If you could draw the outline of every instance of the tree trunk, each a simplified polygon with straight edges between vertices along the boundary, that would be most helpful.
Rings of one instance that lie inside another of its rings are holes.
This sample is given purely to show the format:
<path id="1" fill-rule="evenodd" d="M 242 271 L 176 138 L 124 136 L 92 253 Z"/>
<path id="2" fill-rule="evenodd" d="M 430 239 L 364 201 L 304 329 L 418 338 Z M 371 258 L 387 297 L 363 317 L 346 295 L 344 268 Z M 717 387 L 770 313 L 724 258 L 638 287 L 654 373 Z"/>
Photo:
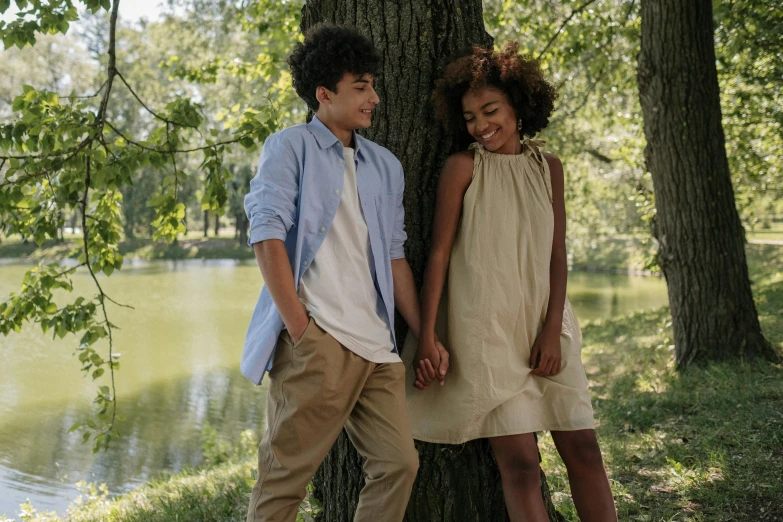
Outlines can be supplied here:
<path id="1" fill-rule="evenodd" d="M 219 237 L 220 223 L 220 215 L 216 212 L 215 211 L 214 231 L 214 235 L 215 237 Z"/>
<path id="2" fill-rule="evenodd" d="M 57 213 L 59 218 L 57 220 L 58 226 L 57 243 L 62 243 L 65 241 L 64 234 L 65 225 L 65 221 L 62 210 L 58 209 Z"/>
<path id="3" fill-rule="evenodd" d="M 208 211 L 204 209 L 203 214 L 203 220 L 204 218 L 203 227 L 203 236 L 204 238 L 208 237 L 209 221 L 208 217 L 209 219 Z"/>
<path id="4" fill-rule="evenodd" d="M 248 240 L 248 227 L 249 223 L 247 218 L 244 213 L 238 213 L 236 220 L 236 225 L 238 236 L 238 241 L 240 246 L 246 245 Z"/>
<path id="5" fill-rule="evenodd" d="M 743 357 L 776 358 L 775 351 L 762 335 L 751 291 L 744 249 L 744 231 L 737 213 L 725 149 L 713 37 L 712 0 L 643 0 L 641 5 L 642 27 L 638 77 L 646 140 L 645 159 L 653 180 L 657 213 L 653 232 L 659 243 L 658 261 L 666 278 L 673 324 L 677 368 L 683 368 L 692 363 Z"/>
<path id="6" fill-rule="evenodd" d="M 481 0 L 389 2 L 374 2 L 366 0 L 309 0 L 303 9 L 302 31 L 321 21 L 354 26 L 372 39 L 382 58 L 381 73 L 375 82 L 381 102 L 374 111 L 372 127 L 362 134 L 389 149 L 402 161 L 406 178 L 405 198 L 407 242 L 406 255 L 420 286 L 429 249 L 438 173 L 446 157 L 457 149 L 454 136 L 444 133 L 435 120 L 430 100 L 435 81 L 454 54 L 475 44 L 492 45 L 492 38 L 484 30 Z M 485 439 L 457 446 L 416 443 L 420 456 L 420 468 L 406 516 L 406 522 L 463 522 L 467 521 L 490 522 L 507 520 L 499 474 L 491 449 Z M 322 500 L 324 508 L 318 522 L 346 522 L 352 519 L 364 481 L 361 468 L 362 460 L 343 432 L 315 476 L 316 497 Z M 543 493 L 552 521 L 563 520 L 554 509 L 542 472 Z M 403 341 L 406 328 L 403 320 L 397 316 L 397 338 Z"/>

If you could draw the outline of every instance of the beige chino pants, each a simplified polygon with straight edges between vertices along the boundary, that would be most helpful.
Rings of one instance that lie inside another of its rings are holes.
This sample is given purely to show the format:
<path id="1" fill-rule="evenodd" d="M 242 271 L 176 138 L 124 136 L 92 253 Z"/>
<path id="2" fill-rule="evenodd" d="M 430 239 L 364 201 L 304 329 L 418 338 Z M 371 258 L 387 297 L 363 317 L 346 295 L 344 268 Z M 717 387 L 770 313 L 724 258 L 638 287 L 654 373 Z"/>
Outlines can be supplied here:
<path id="1" fill-rule="evenodd" d="M 259 446 L 258 463 L 259 478 L 252 492 L 246 522 L 293 522 L 306 492 L 307 486 L 344 426 L 352 443 L 366 460 L 364 467 L 366 476 L 354 520 L 358 522 L 401 522 L 418 468 L 418 455 L 414 446 L 405 401 L 405 372 L 403 363 L 374 364 L 347 349 L 321 328 L 311 318 L 302 338 L 294 345 L 286 330 L 280 336 L 269 378 L 267 429 Z"/>

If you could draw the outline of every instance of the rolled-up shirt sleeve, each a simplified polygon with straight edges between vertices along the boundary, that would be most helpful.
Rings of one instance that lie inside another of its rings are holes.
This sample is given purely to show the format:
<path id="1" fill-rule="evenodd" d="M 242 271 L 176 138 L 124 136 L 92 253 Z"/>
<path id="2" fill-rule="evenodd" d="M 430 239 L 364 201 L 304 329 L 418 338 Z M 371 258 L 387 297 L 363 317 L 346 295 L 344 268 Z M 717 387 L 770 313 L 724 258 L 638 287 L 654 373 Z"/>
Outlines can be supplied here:
<path id="1" fill-rule="evenodd" d="M 405 229 L 405 214 L 403 197 L 404 195 L 404 173 L 400 164 L 398 179 L 399 179 L 396 206 L 394 228 L 392 236 L 390 251 L 390 260 L 400 259 L 405 257 L 404 246 L 407 236 Z"/>
<path id="2" fill-rule="evenodd" d="M 250 226 L 248 243 L 251 247 L 255 243 L 270 239 L 285 240 L 296 219 L 299 180 L 298 171 L 298 163 L 291 148 L 282 133 L 277 133 L 268 137 L 264 144 L 256 176 L 251 180 L 249 193 L 244 197 L 244 207 Z"/>

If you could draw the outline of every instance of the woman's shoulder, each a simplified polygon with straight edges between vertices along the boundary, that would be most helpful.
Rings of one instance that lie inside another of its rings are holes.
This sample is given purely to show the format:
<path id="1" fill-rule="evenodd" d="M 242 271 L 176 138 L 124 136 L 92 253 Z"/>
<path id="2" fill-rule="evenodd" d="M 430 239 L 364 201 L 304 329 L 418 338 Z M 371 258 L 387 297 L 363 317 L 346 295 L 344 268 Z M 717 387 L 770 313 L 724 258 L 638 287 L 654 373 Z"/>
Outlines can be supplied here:
<path id="1" fill-rule="evenodd" d="M 473 156 L 471 151 L 462 151 L 450 155 L 446 160 L 442 168 L 440 176 L 440 186 L 444 185 L 464 191 L 471 182 L 473 175 L 474 163 Z"/>
<path id="2" fill-rule="evenodd" d="M 450 155 L 447 159 L 444 165 L 444 170 L 455 171 L 463 173 L 466 172 L 472 173 L 474 164 L 474 157 L 472 149 L 467 151 L 460 151 Z"/>

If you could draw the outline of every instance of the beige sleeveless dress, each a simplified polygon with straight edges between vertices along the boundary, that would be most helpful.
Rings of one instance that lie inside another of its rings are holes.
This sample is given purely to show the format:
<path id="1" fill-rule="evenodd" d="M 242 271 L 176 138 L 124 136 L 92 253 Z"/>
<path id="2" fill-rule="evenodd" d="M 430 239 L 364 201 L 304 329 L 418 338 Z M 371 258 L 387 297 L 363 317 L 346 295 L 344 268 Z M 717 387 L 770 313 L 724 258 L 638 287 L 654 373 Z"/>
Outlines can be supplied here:
<path id="1" fill-rule="evenodd" d="M 407 405 L 415 439 L 430 442 L 457 444 L 474 439 L 549 430 L 593 429 L 594 425 L 588 385 L 581 359 L 581 333 L 570 303 L 566 299 L 561 337 L 562 364 L 560 372 L 550 378 L 533 375 L 529 366 L 530 350 L 545 320 L 549 296 L 550 261 L 554 226 L 549 167 L 539 148 L 544 142 L 525 140 L 520 155 L 495 154 L 474 143 L 474 168 L 472 181 L 464 195 L 462 215 L 451 253 L 449 272 L 439 309 L 436 331 L 450 355 L 450 368 L 443 387 L 433 384 L 426 392 L 414 388 L 415 372 L 410 371 L 418 340 L 411 334 L 406 340 L 402 356 L 407 368 Z"/>

